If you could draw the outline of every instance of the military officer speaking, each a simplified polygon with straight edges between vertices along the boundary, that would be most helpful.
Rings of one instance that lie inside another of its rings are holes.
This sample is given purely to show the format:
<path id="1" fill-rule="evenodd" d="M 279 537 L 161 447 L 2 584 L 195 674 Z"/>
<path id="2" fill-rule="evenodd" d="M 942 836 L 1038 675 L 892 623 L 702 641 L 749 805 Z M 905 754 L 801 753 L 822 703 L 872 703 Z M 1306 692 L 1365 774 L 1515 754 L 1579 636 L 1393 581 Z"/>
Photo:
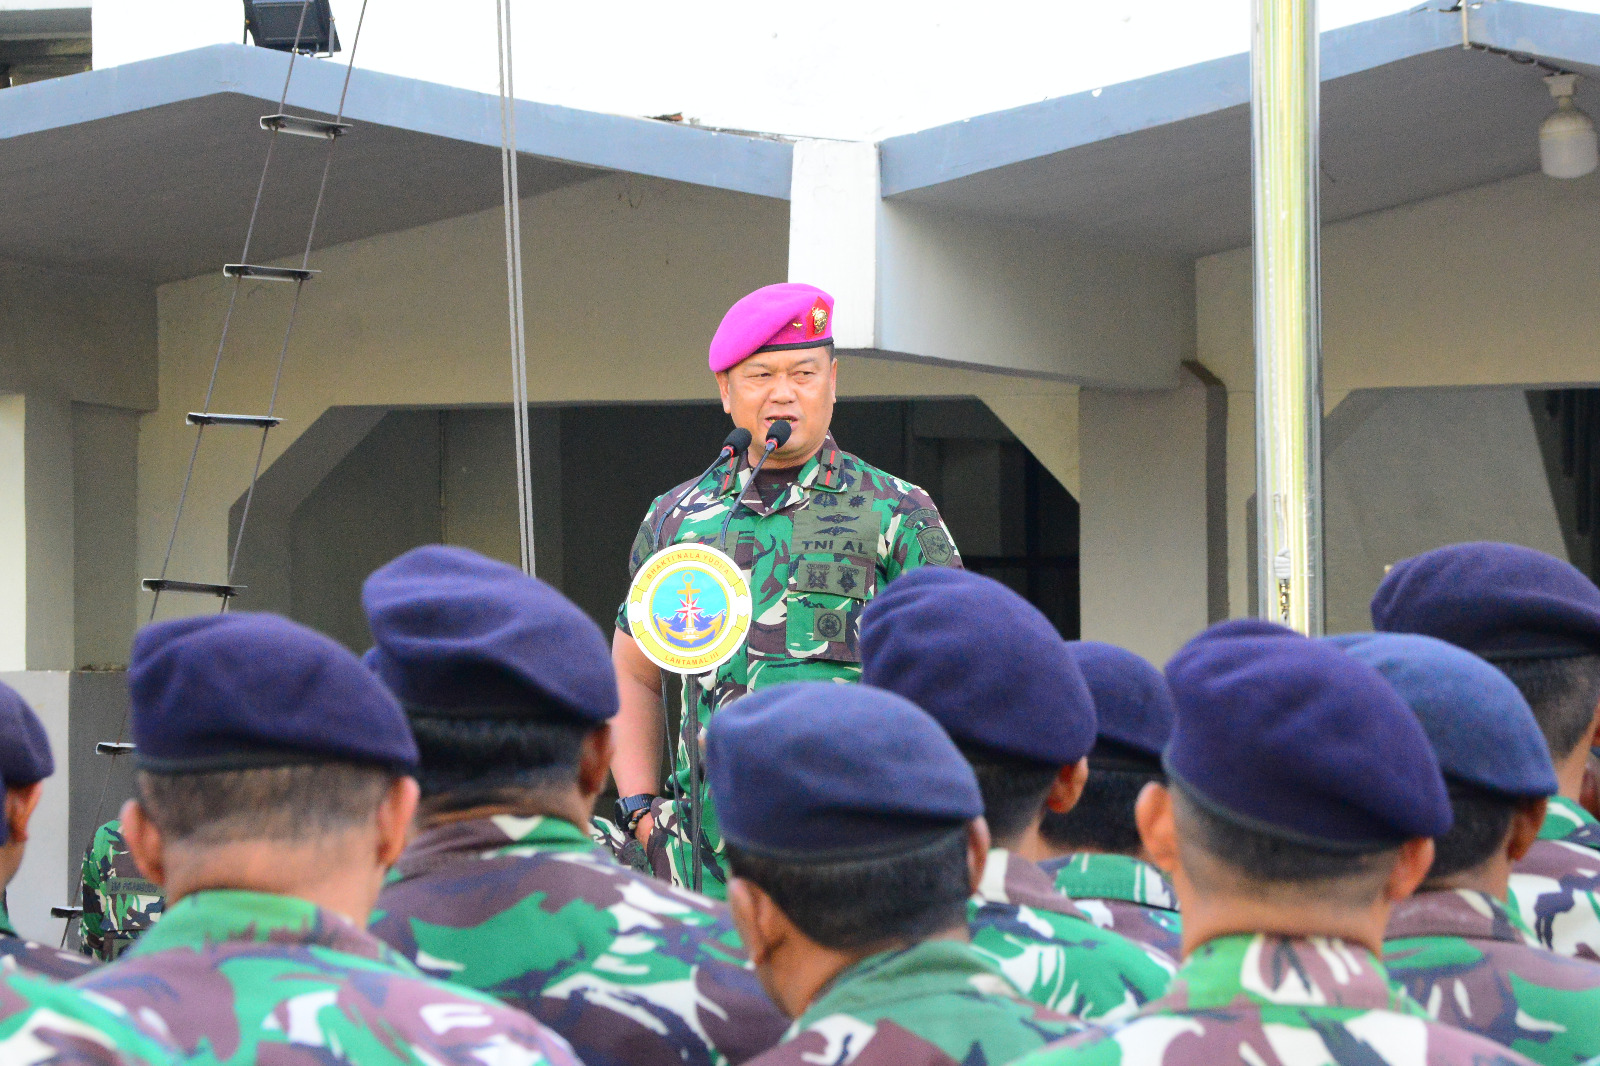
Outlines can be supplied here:
<path id="1" fill-rule="evenodd" d="M 923 491 L 839 449 L 829 430 L 836 395 L 837 369 L 832 333 L 833 299 L 814 286 L 788 283 L 767 286 L 742 298 L 728 311 L 711 342 L 709 359 L 724 409 L 750 439 L 749 448 L 655 500 L 640 528 L 629 562 L 632 574 L 658 549 L 680 542 L 700 542 L 722 548 L 745 575 L 753 598 L 753 618 L 744 645 L 709 678 L 692 686 L 697 724 L 703 727 L 715 709 L 748 692 L 789 680 L 855 681 L 860 677 L 859 630 L 861 609 L 887 582 L 906 570 L 925 565 L 960 567 L 959 556 L 930 497 Z M 687 769 L 673 775 L 675 800 L 659 797 L 664 718 L 661 673 L 635 642 L 625 609 L 619 612 L 613 650 L 620 695 L 612 768 L 619 792 L 619 824 L 645 844 L 654 871 L 683 885 L 691 882 L 687 800 L 701 800 L 701 891 L 722 899 L 726 877 L 716 815 L 705 794 L 690 798 Z M 687 767 L 689 754 L 680 735 L 678 767 Z"/>

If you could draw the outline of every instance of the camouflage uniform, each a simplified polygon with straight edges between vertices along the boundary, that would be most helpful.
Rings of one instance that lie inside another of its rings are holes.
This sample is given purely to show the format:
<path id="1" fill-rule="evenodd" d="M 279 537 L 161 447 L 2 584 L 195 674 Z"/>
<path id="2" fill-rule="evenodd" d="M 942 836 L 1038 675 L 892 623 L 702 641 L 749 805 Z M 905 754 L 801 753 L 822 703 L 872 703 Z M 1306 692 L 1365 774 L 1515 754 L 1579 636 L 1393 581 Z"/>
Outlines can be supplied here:
<path id="1" fill-rule="evenodd" d="M 209 890 L 185 897 L 115 963 L 77 982 L 76 986 L 117 1002 L 136 1017 L 163 1028 L 174 1044 L 195 1062 L 320 1066 L 356 1062 L 366 1066 L 483 1066 L 507 1062 L 523 1066 L 580 1066 L 566 1042 L 530 1018 L 485 996 L 424 978 L 409 962 L 345 918 L 297 898 L 232 890 Z"/>
<path id="2" fill-rule="evenodd" d="M 641 525 L 630 556 L 630 576 L 659 548 L 682 542 L 716 543 L 730 508 L 735 508 L 724 547 L 750 582 L 754 618 L 743 650 L 718 669 L 711 685 L 696 684 L 696 718 L 702 727 L 715 709 L 750 691 L 788 681 L 857 681 L 860 676 L 859 629 L 861 609 L 884 585 L 904 571 L 924 565 L 960 566 L 959 556 L 930 497 L 924 491 L 840 450 L 829 433 L 818 453 L 801 466 L 772 504 L 764 503 L 742 456 L 713 471 L 696 483 L 684 483 L 656 500 Z M 687 816 L 672 806 L 656 805 L 658 840 L 650 847 L 658 876 L 672 876 L 682 885 L 688 864 Z M 714 809 L 707 803 L 703 812 L 704 866 L 702 889 L 716 899 L 725 895 L 721 840 Z M 675 795 L 688 792 L 688 752 L 679 736 Z M 617 627 L 631 635 L 625 603 L 617 616 Z M 654 533 L 668 507 L 659 540 Z"/>
<path id="3" fill-rule="evenodd" d="M 1600 965 L 1562 957 L 1541 948 L 1531 933 L 1498 901 L 1480 892 L 1462 891 L 1424 892 L 1394 906 L 1386 932 L 1385 963 L 1390 973 L 1435 1020 L 1479 1034 L 1547 1066 L 1570 1066 L 1600 1055 Z"/>
<path id="4" fill-rule="evenodd" d="M 1165 991 L 1177 966 L 1168 956 L 1096 925 L 1068 899 L 1055 890 L 1048 876 L 1035 864 L 1000 849 L 992 849 L 978 893 L 968 904 L 968 918 L 973 947 L 990 959 L 1027 998 L 1057 1011 L 1096 1022 L 1126 1016 Z"/>
<path id="5" fill-rule="evenodd" d="M 21 938 L 14 928 L 4 907 L 0 905 L 0 972 L 19 971 L 60 981 L 69 981 L 85 975 L 94 968 L 95 963 L 78 953 L 63 951 L 35 942 Z"/>
<path id="6" fill-rule="evenodd" d="M 1120 1022 L 1091 1030 L 1019 1060 L 1018 1066 L 1342 1066 L 1532 1066 L 1530 1060 L 1479 1036 L 1432 1021 L 1407 995 L 1392 986 L 1382 963 L 1367 949 L 1329 938 L 1292 939 L 1262 935 L 1233 935 L 1204 943 L 1188 957 L 1167 995 Z"/>
<path id="7" fill-rule="evenodd" d="M 1559 954 L 1600 962 L 1600 823 L 1576 802 L 1553 795 L 1538 839 L 1523 859 L 1514 865 L 1510 886 L 1511 900 L 1523 922 L 1533 930 L 1542 944 Z"/>
<path id="8" fill-rule="evenodd" d="M 1039 864 L 1046 873 L 1053 876 L 1055 890 L 1069 897 L 1095 924 L 1157 950 L 1174 959 L 1181 957 L 1181 918 L 1171 884 L 1159 868 L 1130 856 L 1111 853 L 1079 853 Z"/>
<path id="9" fill-rule="evenodd" d="M 48 980 L 17 973 L 0 975 L 0 1061 L 9 1066 L 175 1066 L 181 1059 L 175 1050 L 138 1028 L 116 1004 L 105 1003 Z"/>
<path id="10" fill-rule="evenodd" d="M 120 821 L 114 819 L 97 830 L 82 863 L 81 898 L 83 909 L 80 925 L 84 953 L 103 962 L 113 960 L 159 918 L 164 908 L 164 899 L 160 888 L 142 876 L 120 831 Z"/>
<path id="11" fill-rule="evenodd" d="M 966 945 L 946 940 L 928 940 L 909 948 L 867 957 L 840 973 L 797 1020 L 783 1043 L 752 1061 L 749 1066 L 997 1066 L 1081 1028 L 1077 1022 L 1022 999 L 986 958 Z"/>
<path id="12" fill-rule="evenodd" d="M 725 908 L 620 866 L 573 824 L 554 818 L 500 816 L 452 823 L 422 831 L 403 854 L 377 905 L 371 931 L 435 976 L 485 992 L 534 1016 L 568 1039 L 587 1066 L 739 1062 L 777 1043 L 789 1022 L 769 1000 L 747 962 Z"/>

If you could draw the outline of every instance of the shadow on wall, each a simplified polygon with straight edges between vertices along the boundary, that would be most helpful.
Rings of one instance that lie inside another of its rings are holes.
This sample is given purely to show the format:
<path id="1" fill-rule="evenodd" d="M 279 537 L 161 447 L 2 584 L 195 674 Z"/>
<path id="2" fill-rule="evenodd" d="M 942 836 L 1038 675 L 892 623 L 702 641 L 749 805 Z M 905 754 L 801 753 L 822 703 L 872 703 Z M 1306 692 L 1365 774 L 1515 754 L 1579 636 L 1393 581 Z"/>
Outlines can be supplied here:
<path id="1" fill-rule="evenodd" d="M 490 408 L 440 411 L 390 411 L 292 508 L 286 527 L 288 585 L 271 604 L 240 597 L 240 609 L 279 609 L 361 651 L 371 643 L 359 602 L 360 583 L 371 570 L 413 546 L 441 541 L 465 545 L 515 564 L 518 556 L 510 411 Z M 971 565 L 1029 596 L 1069 639 L 1078 634 L 1078 508 L 1075 500 L 980 401 L 849 401 L 837 404 L 833 431 L 842 448 L 929 489 Z M 729 425 L 717 404 L 571 406 L 534 409 L 537 568 L 609 631 L 627 583 L 627 558 L 641 520 L 654 497 L 698 473 L 713 456 Z M 240 574 L 268 561 L 247 536 Z"/>

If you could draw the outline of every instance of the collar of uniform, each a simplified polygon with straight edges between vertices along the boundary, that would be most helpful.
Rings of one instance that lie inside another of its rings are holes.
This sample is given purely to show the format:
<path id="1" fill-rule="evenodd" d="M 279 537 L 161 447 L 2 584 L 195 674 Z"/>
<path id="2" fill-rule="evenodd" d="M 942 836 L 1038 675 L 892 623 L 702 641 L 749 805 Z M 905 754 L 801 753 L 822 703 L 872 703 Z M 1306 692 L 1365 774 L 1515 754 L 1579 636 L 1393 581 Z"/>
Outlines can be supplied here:
<path id="1" fill-rule="evenodd" d="M 1519 943 L 1537 946 L 1537 939 L 1502 903 L 1485 893 L 1469 890 L 1420 892 L 1393 906 L 1385 933 L 1385 941 L 1419 937 L 1451 937 Z"/>
<path id="2" fill-rule="evenodd" d="M 1077 853 L 1038 865 L 1052 879 L 1055 890 L 1073 899 L 1098 899 L 1122 901 L 1174 912 L 1178 909 L 1171 883 L 1158 868 L 1134 857 L 1111 853 Z"/>
<path id="3" fill-rule="evenodd" d="M 840 972 L 797 1020 L 789 1033 L 797 1033 L 830 1016 L 875 1013 L 886 1005 L 953 991 L 964 991 L 1018 998 L 1018 994 L 996 965 L 965 943 L 952 940 L 928 940 L 910 947 L 868 956 Z"/>
<path id="4" fill-rule="evenodd" d="M 801 465 L 795 479 L 795 489 L 781 497 L 775 506 L 768 509 L 750 488 L 752 469 L 745 458 L 736 464 L 729 464 L 725 473 L 721 475 L 718 484 L 718 495 L 727 495 L 737 487 L 739 497 L 751 508 L 764 516 L 782 509 L 796 501 L 792 498 L 796 490 L 817 489 L 827 491 L 836 491 L 844 486 L 844 458 L 830 431 L 817 452 Z"/>
<path id="5" fill-rule="evenodd" d="M 508 814 L 451 822 L 421 830 L 407 847 L 394 868 L 392 879 L 401 880 L 425 873 L 441 865 L 457 861 L 465 855 L 475 859 L 527 856 L 544 852 L 574 852 L 595 853 L 601 851 L 590 837 L 575 825 L 561 818 L 542 816 L 523 817 Z"/>
<path id="6" fill-rule="evenodd" d="M 1380 960 L 1368 949 L 1334 938 L 1289 938 L 1259 934 L 1241 934 L 1216 938 L 1194 949 L 1180 968 L 1168 993 L 1160 1000 L 1146 1006 L 1145 1012 L 1210 1010 L 1243 1005 L 1382 1009 L 1425 1018 L 1425 1012 L 1396 986 L 1391 986 L 1389 975 Z"/>
<path id="7" fill-rule="evenodd" d="M 984 873 L 976 895 L 982 903 L 1018 905 L 1041 911 L 1060 914 L 1085 921 L 1090 920 L 1069 898 L 1057 890 L 1050 877 L 1036 864 L 1002 848 L 994 848 L 989 851 Z"/>
<path id="8" fill-rule="evenodd" d="M 1554 840 L 1577 844 L 1600 852 L 1600 823 L 1585 809 L 1576 802 L 1561 796 L 1551 796 L 1548 802 L 1547 813 L 1539 834 L 1540 840 Z"/>
<path id="9" fill-rule="evenodd" d="M 190 895 L 167 907 L 160 920 L 138 939 L 123 957 L 143 956 L 174 948 L 199 951 L 229 943 L 317 946 L 390 965 L 410 974 L 417 972 L 407 960 L 343 916 L 296 897 L 235 890 L 207 890 Z"/>

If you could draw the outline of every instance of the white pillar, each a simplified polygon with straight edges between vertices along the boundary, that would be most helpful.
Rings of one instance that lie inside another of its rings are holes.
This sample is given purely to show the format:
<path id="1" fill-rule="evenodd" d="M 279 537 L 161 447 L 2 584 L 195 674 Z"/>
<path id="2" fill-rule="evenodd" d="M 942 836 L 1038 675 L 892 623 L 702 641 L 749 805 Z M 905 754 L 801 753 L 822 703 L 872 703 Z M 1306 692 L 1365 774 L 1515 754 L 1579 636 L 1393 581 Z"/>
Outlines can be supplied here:
<path id="1" fill-rule="evenodd" d="M 0 670 L 69 669 L 74 665 L 74 515 L 71 404 L 63 398 L 16 394 L 0 396 Z"/>

